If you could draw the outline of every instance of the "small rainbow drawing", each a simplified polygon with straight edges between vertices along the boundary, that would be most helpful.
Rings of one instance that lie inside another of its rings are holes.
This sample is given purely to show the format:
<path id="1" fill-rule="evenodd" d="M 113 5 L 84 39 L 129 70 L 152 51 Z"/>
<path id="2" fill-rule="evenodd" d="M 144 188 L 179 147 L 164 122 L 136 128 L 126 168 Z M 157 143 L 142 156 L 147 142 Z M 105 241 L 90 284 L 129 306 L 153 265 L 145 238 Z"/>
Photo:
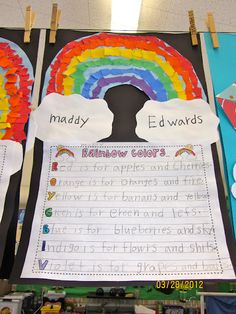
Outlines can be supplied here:
<path id="1" fill-rule="evenodd" d="M 205 98 L 204 91 L 191 63 L 172 47 L 162 40 L 154 36 L 134 35 L 126 35 L 107 33 L 99 33 L 73 41 L 64 46 L 54 59 L 47 71 L 44 84 L 43 92 L 43 96 L 50 93 L 58 93 L 63 95 L 80 94 L 88 99 L 103 98 L 106 91 L 111 87 L 123 84 L 130 84 L 144 91 L 152 100 L 165 101 L 175 98 L 179 98 L 189 100 L 197 98 Z"/>
<path id="2" fill-rule="evenodd" d="M 74 157 L 74 153 L 68 149 L 65 148 L 61 146 L 58 146 L 57 150 L 58 150 L 55 157 L 57 157 L 61 156 L 65 154 L 71 157 Z"/>
<path id="3" fill-rule="evenodd" d="M 33 83 L 33 71 L 32 66 L 27 56 L 19 46 L 14 43 L 3 38 L 0 38 L 0 139 L 4 140 L 6 139 L 20 142 L 26 138 L 24 130 L 25 123 L 27 122 L 30 111 L 31 92 Z"/>
<path id="4" fill-rule="evenodd" d="M 196 156 L 196 155 L 193 150 L 193 146 L 191 145 L 186 145 L 186 146 L 180 149 L 175 153 L 175 157 L 180 156 L 185 153 L 187 153 L 189 155 Z"/>

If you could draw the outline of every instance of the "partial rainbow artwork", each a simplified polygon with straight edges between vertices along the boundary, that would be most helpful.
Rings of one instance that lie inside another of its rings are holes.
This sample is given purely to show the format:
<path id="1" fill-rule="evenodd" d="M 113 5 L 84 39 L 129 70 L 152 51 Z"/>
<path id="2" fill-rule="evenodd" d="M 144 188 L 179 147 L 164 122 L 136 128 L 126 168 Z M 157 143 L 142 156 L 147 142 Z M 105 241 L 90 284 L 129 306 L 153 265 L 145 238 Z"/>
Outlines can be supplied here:
<path id="1" fill-rule="evenodd" d="M 6 139 L 20 142 L 26 138 L 26 135 L 24 131 L 25 123 L 27 122 L 30 111 L 31 92 L 33 83 L 33 71 L 32 66 L 27 56 L 21 48 L 14 43 L 3 38 L 0 38 L 0 139 L 4 140 Z"/>
<path id="2" fill-rule="evenodd" d="M 47 71 L 43 91 L 43 96 L 53 92 L 65 95 L 80 94 L 88 99 L 103 98 L 106 91 L 111 87 L 123 84 L 129 84 L 134 86 L 145 92 L 151 100 L 164 101 L 175 98 L 185 99 L 189 100 L 197 98 L 205 98 L 204 91 L 191 63 L 185 58 L 175 49 L 162 40 L 154 36 L 134 35 L 126 35 L 107 33 L 99 33 L 94 35 L 82 38 L 71 42 L 64 46 L 54 59 Z"/>

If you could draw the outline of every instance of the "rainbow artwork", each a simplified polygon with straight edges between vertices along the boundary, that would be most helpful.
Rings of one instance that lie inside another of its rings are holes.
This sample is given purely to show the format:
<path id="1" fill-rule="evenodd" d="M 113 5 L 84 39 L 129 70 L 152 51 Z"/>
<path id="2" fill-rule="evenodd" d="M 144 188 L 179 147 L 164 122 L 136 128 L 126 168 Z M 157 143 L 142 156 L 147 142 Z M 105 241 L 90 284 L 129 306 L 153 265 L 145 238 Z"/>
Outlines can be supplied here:
<path id="1" fill-rule="evenodd" d="M 26 138 L 24 130 L 25 124 L 28 120 L 30 109 L 31 92 L 33 83 L 33 71 L 32 66 L 27 56 L 19 46 L 14 43 L 3 38 L 0 38 L 0 139 L 4 140 L 5 139 L 12 140 L 20 142 Z"/>
<path id="2" fill-rule="evenodd" d="M 189 155 L 196 156 L 195 152 L 193 150 L 193 146 L 189 144 L 190 145 L 187 145 L 184 147 L 180 149 L 175 153 L 175 157 L 181 156 L 181 155 L 185 154 Z"/>
<path id="3" fill-rule="evenodd" d="M 74 153 L 70 150 L 65 148 L 62 146 L 58 146 L 57 149 L 57 153 L 55 157 L 57 157 L 61 156 L 65 154 L 71 157 L 74 157 Z"/>
<path id="4" fill-rule="evenodd" d="M 154 36 L 138 35 L 126 35 L 106 33 L 99 33 L 73 41 L 64 46 L 54 59 L 47 71 L 43 91 L 43 96 L 53 92 L 65 95 L 79 94 L 89 99 L 99 98 L 103 98 L 106 91 L 111 87 L 123 84 L 129 84 L 134 86 L 145 92 L 150 99 L 160 101 L 166 101 L 170 99 L 177 98 L 189 100 L 197 98 L 205 98 L 204 91 L 191 63 L 172 47 L 162 40 Z"/>

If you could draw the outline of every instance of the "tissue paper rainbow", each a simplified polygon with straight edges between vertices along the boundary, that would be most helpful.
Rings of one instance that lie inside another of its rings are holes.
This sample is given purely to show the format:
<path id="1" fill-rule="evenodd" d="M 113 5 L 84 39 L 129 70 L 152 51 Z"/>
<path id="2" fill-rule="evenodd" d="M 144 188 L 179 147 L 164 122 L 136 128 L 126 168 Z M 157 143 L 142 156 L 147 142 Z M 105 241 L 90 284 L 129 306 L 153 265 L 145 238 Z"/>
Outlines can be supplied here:
<path id="1" fill-rule="evenodd" d="M 172 47 L 159 38 L 153 36 L 109 34 L 107 33 L 100 33 L 70 42 L 57 54 L 47 72 L 44 84 L 43 96 L 53 92 L 65 95 L 76 93 L 90 99 L 97 98 L 102 98 L 107 90 L 111 87 L 122 84 L 130 84 L 144 91 L 152 100 L 165 101 L 174 98 L 178 98 L 190 100 L 197 98 L 206 98 L 198 78 L 191 63 Z"/>

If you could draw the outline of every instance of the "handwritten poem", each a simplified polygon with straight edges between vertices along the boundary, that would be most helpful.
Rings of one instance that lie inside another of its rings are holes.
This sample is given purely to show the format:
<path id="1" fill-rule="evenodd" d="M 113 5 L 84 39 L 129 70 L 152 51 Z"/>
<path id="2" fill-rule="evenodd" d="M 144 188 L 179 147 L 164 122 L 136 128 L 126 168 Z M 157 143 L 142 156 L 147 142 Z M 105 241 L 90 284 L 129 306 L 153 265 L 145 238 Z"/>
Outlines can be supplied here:
<path id="1" fill-rule="evenodd" d="M 63 280 L 100 281 L 108 281 L 188 279 L 235 278 L 226 243 L 221 215 L 211 150 L 210 146 L 194 145 L 158 145 L 147 143 L 138 144 L 128 143 L 97 143 L 93 145 L 56 145 L 44 143 L 43 161 L 40 184 L 28 250 L 21 276 L 25 278 L 41 278 Z"/>

